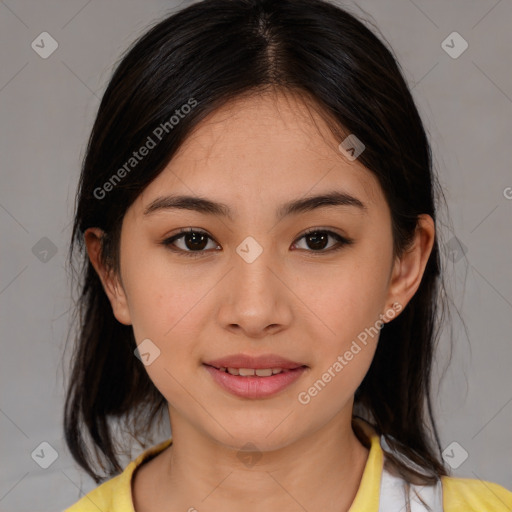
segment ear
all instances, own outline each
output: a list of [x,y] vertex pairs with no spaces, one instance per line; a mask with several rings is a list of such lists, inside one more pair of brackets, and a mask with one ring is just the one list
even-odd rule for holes
[[126,325],[131,325],[131,321],[125,292],[119,278],[112,269],[108,269],[101,261],[102,239],[104,232],[99,228],[93,227],[86,230],[84,234],[84,238],[89,258],[101,281],[105,292],[108,297],[111,304],[114,315],[119,322]]
[[435,240],[435,225],[431,215],[423,214],[419,216],[414,238],[409,248],[400,257],[396,259],[390,281],[387,303],[392,304],[398,303],[401,307],[397,311],[402,311],[414,295],[419,287]]

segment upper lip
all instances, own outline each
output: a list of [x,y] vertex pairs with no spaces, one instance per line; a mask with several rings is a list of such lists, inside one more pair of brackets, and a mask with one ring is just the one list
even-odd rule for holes
[[228,368],[266,369],[271,368],[293,369],[305,366],[303,363],[291,361],[275,354],[268,354],[257,356],[251,356],[244,354],[234,354],[225,357],[205,362],[205,364],[218,368]]

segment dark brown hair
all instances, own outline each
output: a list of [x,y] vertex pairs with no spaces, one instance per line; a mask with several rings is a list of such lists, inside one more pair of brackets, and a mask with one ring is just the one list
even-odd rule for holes
[[[89,140],[79,181],[69,259],[72,268],[74,253],[79,252],[79,268],[75,270],[80,281],[75,316],[77,330],[65,406],[64,423],[66,443],[77,462],[98,482],[122,471],[117,454],[126,452],[125,447],[117,448],[112,423],[123,426],[130,435],[144,443],[156,417],[166,409],[167,402],[149,378],[143,364],[133,355],[136,346],[132,327],[121,324],[115,318],[99,278],[85,253],[83,234],[88,227],[99,227],[106,233],[102,247],[102,260],[111,270],[119,271],[119,238],[124,213],[149,183],[160,174],[194,127],[211,112],[242,94],[257,94],[269,89],[295,92],[313,101],[324,113],[338,139],[354,133],[367,147],[358,160],[377,177],[391,210],[394,252],[398,256],[411,244],[419,214],[427,213],[436,221],[436,193],[442,194],[432,168],[431,149],[420,117],[399,65],[390,50],[364,23],[345,10],[321,0],[206,0],[193,4],[161,20],[133,44],[120,61],[104,93]],[[375,425],[378,432],[387,436],[389,444],[423,470],[414,472],[396,456],[396,468],[411,481],[418,473],[427,482],[446,474],[432,411],[430,383],[432,360],[443,308],[440,253],[437,236],[418,291],[397,318],[383,326],[373,363],[355,395],[355,409]],[[157,127],[162,125],[192,99],[196,103],[142,160],[104,193],[98,192],[147,140]],[[89,450],[91,440],[96,456]],[[104,476],[95,471],[101,466]]]

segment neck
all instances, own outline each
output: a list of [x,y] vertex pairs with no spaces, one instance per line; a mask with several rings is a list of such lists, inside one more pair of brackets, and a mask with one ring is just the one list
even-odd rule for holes
[[195,509],[261,511],[263,507],[272,510],[322,510],[326,512],[348,510],[357,493],[369,451],[358,440],[351,427],[351,415],[341,413],[320,429],[293,443],[271,451],[244,456],[237,450],[218,443],[183,420],[173,412],[171,424],[173,443],[162,455],[154,483],[152,500],[159,510],[191,510]]

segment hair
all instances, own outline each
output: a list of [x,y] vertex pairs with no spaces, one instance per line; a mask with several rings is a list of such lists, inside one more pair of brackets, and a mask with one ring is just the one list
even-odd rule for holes
[[[74,459],[97,483],[122,471],[117,455],[119,451],[110,421],[121,426],[140,443],[168,403],[150,379],[142,362],[133,355],[136,345],[132,328],[117,321],[99,278],[84,249],[84,231],[91,226],[103,229],[101,260],[107,268],[119,273],[119,246],[122,221],[127,208],[163,170],[194,128],[209,114],[237,97],[256,95],[270,90],[294,93],[317,108],[339,141],[353,133],[366,145],[358,160],[377,177],[391,212],[394,256],[399,256],[411,245],[420,214],[428,214],[436,221],[436,194],[443,194],[433,170],[431,150],[426,132],[397,60],[381,39],[350,13],[324,0],[204,0],[172,13],[145,32],[121,57],[103,95],[83,159],[77,194],[68,263],[73,267],[73,255],[79,252],[79,290],[73,315],[78,327],[71,362],[64,411],[65,440]],[[371,422],[378,433],[385,436],[395,454],[388,455],[398,473],[409,481],[432,482],[446,473],[431,403],[432,363],[444,305],[438,232],[419,287],[400,315],[382,327],[374,359],[354,398],[354,410]],[[138,149],[157,133],[164,135],[141,161],[132,162],[130,172],[120,173]],[[91,440],[96,456],[91,455],[85,433]],[[413,461],[420,470],[412,469],[402,458]],[[106,475],[95,472],[100,466]]]

